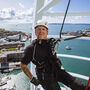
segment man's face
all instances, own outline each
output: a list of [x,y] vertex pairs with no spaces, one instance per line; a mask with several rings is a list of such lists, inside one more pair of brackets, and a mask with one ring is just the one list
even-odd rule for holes
[[35,33],[37,37],[37,39],[45,39],[43,40],[47,39],[48,31],[48,29],[43,26],[38,26],[37,28],[36,26]]

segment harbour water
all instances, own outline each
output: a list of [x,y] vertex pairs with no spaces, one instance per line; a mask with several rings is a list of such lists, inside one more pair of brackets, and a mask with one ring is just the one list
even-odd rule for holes
[[[76,55],[79,56],[86,57],[90,58],[90,40],[74,39],[73,40],[63,41],[60,43],[60,46],[57,53],[64,54]],[[88,76],[90,76],[90,61],[85,61],[77,59],[73,59],[67,58],[59,57],[63,65],[63,66],[67,71],[80,74]],[[18,71],[14,71],[9,74],[10,75],[15,75],[15,81],[17,89],[15,90],[28,90],[28,89],[30,85],[28,78],[26,77],[24,73],[20,70]],[[23,31],[27,33],[32,33],[31,24],[27,23],[29,24],[17,24],[19,25],[13,24],[2,24],[1,23],[0,28],[5,28],[6,30]],[[65,24],[64,28],[63,29],[64,32],[68,32],[66,31],[72,32],[78,30],[83,30],[87,28],[90,28],[90,24]],[[49,35],[59,35],[59,31],[60,31],[61,24],[50,24],[49,27]],[[68,44],[72,49],[70,50],[66,50],[65,48]],[[29,45],[29,41],[26,41],[25,45],[27,45],[25,46]],[[0,77],[3,76],[0,72]]]

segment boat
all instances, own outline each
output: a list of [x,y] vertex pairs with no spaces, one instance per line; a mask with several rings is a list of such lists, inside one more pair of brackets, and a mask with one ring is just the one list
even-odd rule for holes
[[0,86],[3,86],[4,85],[8,83],[5,81],[1,81],[0,79]]
[[6,87],[2,87],[0,90],[16,90],[16,85],[14,84],[13,86],[8,88]]
[[8,73],[13,71],[15,69],[11,68],[10,69],[6,69],[0,70],[1,73]]
[[1,78],[0,81],[0,86],[6,85],[8,80],[10,80],[12,78],[8,76],[7,77]]
[[67,49],[65,50],[71,50],[71,47],[69,46],[64,47]]
[[0,80],[0,90],[16,90],[16,86],[15,83],[12,83],[12,77],[10,76],[6,76],[1,79]]
[[7,42],[4,38],[0,38],[0,44],[6,43]]

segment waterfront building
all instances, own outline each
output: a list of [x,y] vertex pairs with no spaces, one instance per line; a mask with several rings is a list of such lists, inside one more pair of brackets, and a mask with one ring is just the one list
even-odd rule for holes
[[6,62],[7,62],[7,56],[4,54],[1,55],[0,53],[0,63],[3,62],[1,63]]
[[8,42],[10,43],[6,43],[0,44],[0,48],[2,49],[15,48],[21,48],[25,46],[26,45],[22,42]]
[[23,50],[25,45],[23,42],[12,42],[8,43],[0,44],[0,63],[5,62],[19,62],[20,61],[23,54]]
[[6,62],[10,63],[8,62],[20,62],[23,55],[23,51],[13,51],[9,52],[4,52],[4,55],[3,53],[1,54],[0,55],[0,63]]

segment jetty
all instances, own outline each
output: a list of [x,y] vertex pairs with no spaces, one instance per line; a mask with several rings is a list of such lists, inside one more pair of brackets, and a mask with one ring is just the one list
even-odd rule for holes
[[62,35],[71,36],[79,36],[84,35],[86,37],[90,37],[90,28],[89,28],[82,30],[78,30],[74,32],[62,32]]

